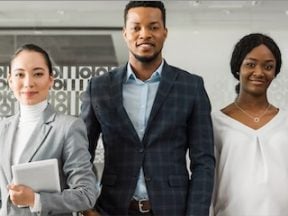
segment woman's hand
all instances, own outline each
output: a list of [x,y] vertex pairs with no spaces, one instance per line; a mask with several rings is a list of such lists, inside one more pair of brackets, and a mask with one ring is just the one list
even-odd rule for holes
[[34,191],[29,187],[22,185],[11,184],[7,186],[7,187],[9,191],[10,197],[11,202],[15,205],[21,205],[33,207],[34,206],[34,202],[35,196]]
[[83,211],[82,214],[84,216],[101,216],[100,213],[99,213],[94,209],[88,209],[90,210]]

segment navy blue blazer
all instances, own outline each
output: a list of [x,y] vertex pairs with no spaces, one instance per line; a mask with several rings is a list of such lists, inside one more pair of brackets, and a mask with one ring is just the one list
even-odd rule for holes
[[[208,216],[213,185],[214,169],[215,163],[213,147],[213,134],[210,114],[211,110],[209,99],[205,90],[202,78],[175,67],[168,65],[165,61],[161,75],[161,79],[143,139],[141,141],[129,118],[122,101],[122,85],[126,75],[127,65],[113,70],[101,76],[92,78],[84,95],[83,99],[81,115],[87,127],[90,146],[90,152],[94,158],[99,136],[101,132],[104,148],[105,165],[101,181],[102,191],[96,203],[96,208],[101,209],[109,215],[128,215],[128,209],[129,203],[133,196],[141,167],[143,167],[149,197],[154,214],[158,216],[182,216],[186,215],[201,216]],[[186,156],[187,150],[191,161],[190,168],[192,174],[190,177],[186,164]]]

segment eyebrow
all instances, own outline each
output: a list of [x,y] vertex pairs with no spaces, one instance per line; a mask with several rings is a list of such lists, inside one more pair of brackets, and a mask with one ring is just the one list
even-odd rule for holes
[[39,70],[46,70],[44,68],[40,67],[36,67],[32,69],[34,70],[32,71]]
[[[244,62],[246,60],[248,60],[258,61],[258,59],[250,57],[246,58],[244,58]],[[276,60],[272,59],[267,59],[269,60],[265,60],[265,62],[276,62]]]
[[[159,24],[162,22],[157,21],[153,21],[148,24],[150,25]],[[136,25],[141,24],[141,22],[130,22],[131,24],[135,24]]]
[[[33,68],[33,71],[38,70],[43,70],[44,72],[45,69],[41,67],[37,67]],[[24,69],[20,67],[21,68],[17,68],[12,71],[26,71]]]

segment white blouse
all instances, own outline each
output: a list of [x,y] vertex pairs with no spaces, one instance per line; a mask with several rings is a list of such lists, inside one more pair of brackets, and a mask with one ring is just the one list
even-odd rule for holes
[[259,129],[255,130],[247,126],[219,111],[212,114],[215,142],[215,153],[217,161],[213,209],[215,216],[283,216],[288,215],[288,112],[280,110],[276,116],[265,125]]

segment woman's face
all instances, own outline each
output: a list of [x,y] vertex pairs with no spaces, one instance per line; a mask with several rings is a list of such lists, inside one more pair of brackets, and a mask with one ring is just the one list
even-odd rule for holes
[[261,95],[266,94],[268,88],[275,76],[276,60],[269,48],[262,44],[255,48],[249,53],[245,57],[240,68],[240,94],[244,92],[250,94],[257,96]]
[[49,92],[50,87],[52,87],[54,81],[53,77],[49,75],[48,67],[44,58],[42,54],[34,51],[23,50],[12,60],[11,64],[10,73],[8,77],[9,86],[12,90],[14,95],[21,104],[28,105],[32,105],[37,104],[47,99]]

